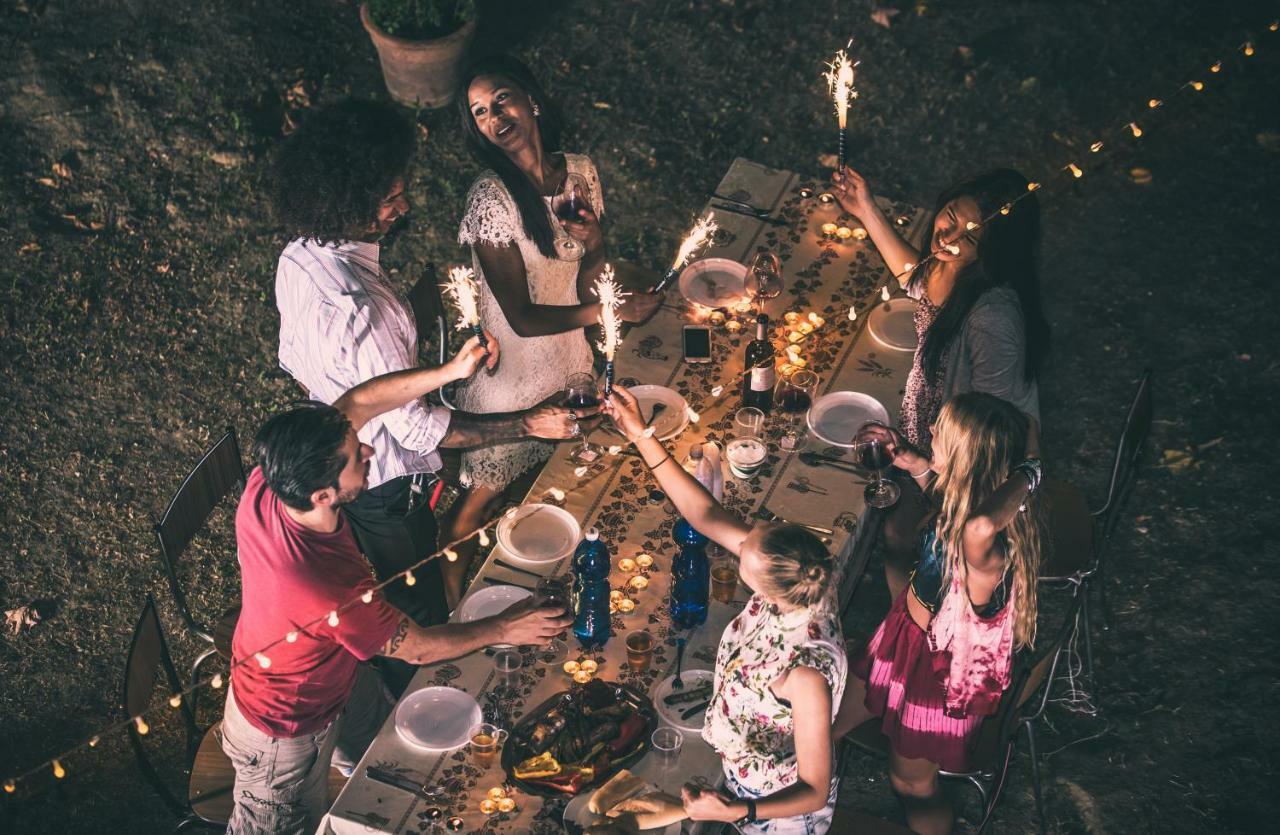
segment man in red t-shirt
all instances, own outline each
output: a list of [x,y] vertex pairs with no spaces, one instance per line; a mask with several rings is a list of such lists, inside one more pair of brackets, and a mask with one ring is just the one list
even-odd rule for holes
[[[365,489],[372,448],[359,442],[356,432],[371,418],[452,381],[469,377],[484,361],[486,352],[473,337],[450,363],[435,369],[415,369],[383,375],[356,386],[331,406],[314,403],[276,415],[264,425],[254,442],[258,465],[250,475],[235,518],[242,579],[242,610],[233,639],[233,657],[254,659],[233,668],[222,728],[223,749],[235,765],[234,808],[227,830],[232,833],[315,832],[327,807],[327,776],[331,761],[349,768],[358,761],[389,713],[391,702],[377,675],[362,662],[381,654],[420,665],[463,655],[494,643],[543,644],[572,621],[562,610],[521,605],[498,616],[470,623],[421,627],[374,592],[371,599],[315,624],[311,623],[373,589],[373,574],[339,508]],[[498,345],[490,335],[489,368],[498,361]]]

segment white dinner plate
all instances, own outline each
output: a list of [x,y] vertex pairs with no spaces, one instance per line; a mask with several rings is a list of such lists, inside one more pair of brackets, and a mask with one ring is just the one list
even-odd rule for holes
[[826,443],[843,448],[853,448],[856,432],[865,424],[872,421],[878,421],[887,425],[889,421],[887,410],[877,399],[863,393],[848,391],[840,391],[827,394],[816,400],[807,413],[807,425],[815,436]]
[[[603,823],[608,823],[610,819],[602,815],[595,815],[588,810],[588,802],[597,789],[593,788],[582,792],[572,799],[565,808],[563,820],[567,824],[571,824],[583,829],[590,826]],[[652,828],[639,831],[643,835],[680,835],[682,822],[677,821],[663,828]],[[656,791],[657,787],[650,783],[647,790]]]
[[[518,586],[510,585],[484,586],[468,595],[455,610],[450,620],[457,623],[467,623],[501,614],[514,605],[533,596],[531,592]],[[501,649],[512,645],[497,643],[490,645]]]
[[909,298],[895,298],[890,301],[879,304],[868,314],[868,328],[874,338],[883,345],[891,349],[906,352],[914,352],[918,344],[915,328],[914,319],[917,303]]
[[695,261],[685,267],[679,276],[679,285],[682,295],[688,300],[710,308],[728,307],[742,300],[746,294],[747,267],[739,262],[724,258],[711,257]]
[[653,420],[655,431],[654,436],[662,441],[668,441],[678,436],[688,426],[689,420],[687,403],[677,392],[664,386],[645,384],[628,389],[638,401],[642,418],[649,420],[657,403],[662,402],[666,408]]
[[663,700],[674,692],[687,692],[704,683],[711,683],[714,679],[714,671],[699,669],[687,669],[682,671],[681,679],[684,685],[681,691],[674,691],[671,686],[674,679],[674,675],[668,677],[657,684],[652,697],[654,706],[664,723],[687,734],[700,734],[705,720],[705,711],[695,714],[686,720],[681,718],[682,713],[705,699],[667,706]]
[[498,542],[514,559],[528,563],[542,565],[556,562],[572,554],[582,536],[578,521],[566,511],[553,505],[538,503],[532,503],[520,506],[504,515],[497,527]]
[[415,691],[402,699],[395,712],[395,725],[397,733],[406,743],[419,748],[434,751],[452,750],[469,742],[471,729],[483,721],[481,708],[472,696],[456,688],[435,686]]

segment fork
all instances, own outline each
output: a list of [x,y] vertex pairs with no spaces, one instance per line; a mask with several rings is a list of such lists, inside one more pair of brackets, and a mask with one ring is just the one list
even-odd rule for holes
[[793,524],[806,529],[816,534],[829,536],[833,534],[833,530],[831,529],[818,526],[795,522],[780,517],[769,509],[763,505],[752,514],[763,521],[789,524]]
[[686,639],[682,637],[677,640],[677,659],[675,676],[671,684],[672,690],[681,690],[684,686],[681,676],[683,658],[686,646]]

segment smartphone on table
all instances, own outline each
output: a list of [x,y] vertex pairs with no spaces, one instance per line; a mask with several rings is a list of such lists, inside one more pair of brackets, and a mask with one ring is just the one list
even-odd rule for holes
[[701,325],[685,325],[683,329],[683,349],[685,361],[689,363],[705,363],[710,362],[712,357],[711,338],[711,331],[709,327]]

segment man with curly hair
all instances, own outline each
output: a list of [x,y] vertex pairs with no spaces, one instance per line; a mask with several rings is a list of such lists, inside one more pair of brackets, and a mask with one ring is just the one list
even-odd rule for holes
[[[279,362],[315,400],[332,403],[351,387],[382,374],[418,366],[419,334],[412,309],[379,264],[379,242],[409,210],[405,177],[414,149],[414,127],[393,105],[349,99],[312,113],[277,151],[270,175],[275,213],[291,240],[279,258],[275,289],[281,318]],[[527,437],[562,439],[580,434],[577,419],[589,415],[557,407],[541,407],[514,414],[475,415],[428,405],[420,399],[371,420],[358,435],[373,448],[368,489],[343,509],[358,543],[380,578],[392,577],[437,548],[437,525],[430,506],[420,498],[420,476],[440,469],[439,447],[470,447]],[[450,609],[437,560],[418,572],[414,587],[399,582],[387,588],[389,601],[424,626],[446,622]]]

